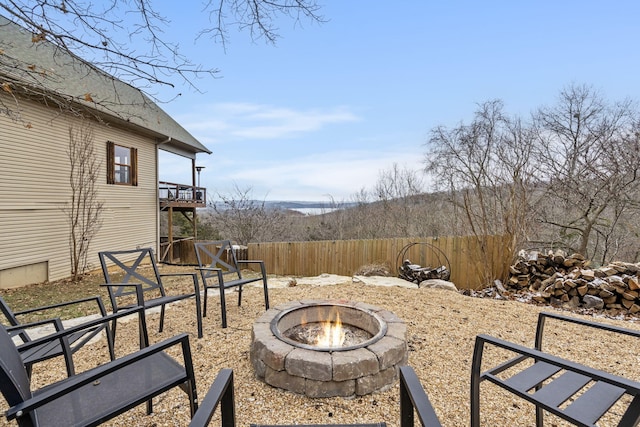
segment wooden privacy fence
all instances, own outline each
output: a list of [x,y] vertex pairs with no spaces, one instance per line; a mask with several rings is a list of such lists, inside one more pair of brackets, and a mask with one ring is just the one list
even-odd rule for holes
[[[198,262],[197,257],[195,252],[194,241],[193,239],[182,239],[178,241],[175,241],[173,245],[174,257],[173,261],[166,259],[162,259],[162,261],[170,264],[174,263],[182,265],[190,265],[197,266]],[[248,251],[247,247],[241,247],[235,251],[238,260],[245,259],[245,260],[250,259],[248,256]],[[203,261],[203,262],[208,264],[212,261],[211,258],[205,255]],[[208,248],[214,252],[218,249],[212,246]],[[227,255],[223,254],[222,259],[224,260]]]
[[[435,268],[444,265],[451,270],[451,280],[459,289],[477,289],[496,279],[506,280],[513,255],[509,252],[510,242],[506,236],[487,236],[480,238],[474,236],[448,237],[433,238],[409,238],[358,240],[260,243],[250,243],[247,250],[241,250],[236,254],[239,259],[264,260],[268,274],[299,276],[314,276],[326,273],[350,276],[364,266],[372,264],[384,264],[389,268],[393,275],[397,275],[397,268],[404,259],[409,259],[413,264]],[[174,244],[179,255],[179,263],[185,265],[198,265],[192,240],[184,240]],[[420,243],[408,247],[412,243]]]
[[248,245],[248,259],[264,260],[268,274],[300,276],[315,276],[323,273],[327,273],[350,276],[363,266],[374,264],[383,264],[388,266],[393,274],[397,274],[397,268],[404,259],[397,259],[405,247],[411,243],[422,242],[406,249],[403,258],[425,267],[438,267],[445,264],[451,271],[451,280],[460,289],[475,289],[486,285],[490,280],[497,279],[505,280],[513,257],[508,249],[510,241],[504,236],[486,236],[479,238],[475,236],[463,236],[462,237],[408,238],[361,240],[252,243]]

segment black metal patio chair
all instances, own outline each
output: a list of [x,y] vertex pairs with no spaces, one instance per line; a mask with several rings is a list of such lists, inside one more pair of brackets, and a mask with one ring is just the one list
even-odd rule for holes
[[[188,335],[182,334],[154,345],[148,346],[144,309],[140,307],[114,314],[89,322],[96,325],[138,312],[141,350],[37,390],[32,390],[27,372],[6,328],[0,324],[0,389],[9,406],[6,415],[8,420],[16,420],[19,426],[96,426],[146,401],[148,414],[152,412],[152,398],[178,386],[188,394],[191,417],[195,414],[197,407],[197,394]],[[52,340],[63,340],[81,327],[73,327],[31,342],[24,345],[36,346]],[[165,350],[178,346],[181,351],[181,364],[167,354]]]
[[207,306],[207,295],[209,289],[219,289],[222,321],[222,327],[227,328],[226,309],[225,290],[236,287],[238,288],[238,306],[241,305],[243,285],[262,280],[265,303],[265,309],[269,309],[269,302],[267,276],[264,262],[259,260],[240,260],[241,263],[260,265],[260,275],[256,277],[243,277],[231,241],[227,240],[220,241],[204,241],[194,243],[198,265],[197,269],[200,273],[204,288],[204,314],[206,318]]
[[[400,427],[413,427],[415,423],[415,413],[423,427],[441,427],[441,424],[414,370],[408,366],[401,366],[400,371]],[[202,402],[198,411],[188,427],[203,427],[208,426],[216,410],[220,405],[221,427],[235,427],[235,409],[234,394],[233,373],[232,369],[221,369]],[[386,422],[377,422],[369,424],[358,424],[349,426],[370,427],[386,427]],[[265,426],[258,423],[251,423],[252,427]],[[296,427],[305,427],[305,426],[296,424]]]
[[[162,332],[164,324],[165,306],[170,303],[195,297],[195,303],[198,338],[202,338],[202,320],[200,292],[196,273],[176,273],[160,274],[151,248],[144,248],[140,249],[116,251],[105,251],[99,252],[99,257],[110,299],[114,312],[140,305],[146,308],[160,307],[160,313],[159,332]],[[182,294],[168,294],[163,283],[162,279],[166,277],[181,277],[179,276],[190,277],[193,283],[193,292]],[[153,273],[146,275],[140,270],[142,265],[150,265]],[[112,324],[112,332],[115,342],[116,323]],[[136,288],[141,290],[142,300],[138,300],[141,295],[136,293]],[[127,298],[137,295],[135,301],[127,300]]]
[[28,374],[31,378],[33,364],[59,356],[64,356],[68,376],[75,375],[75,370],[72,355],[104,330],[106,332],[109,355],[111,360],[115,359],[113,343],[108,323],[101,323],[85,328],[80,328],[74,333],[65,336],[64,339],[58,340],[45,341],[38,345],[24,346],[33,341],[29,331],[33,328],[51,325],[57,332],[64,329],[62,321],[58,318],[53,318],[32,322],[21,322],[17,317],[39,312],[45,312],[55,309],[91,302],[95,302],[98,309],[97,314],[101,317],[108,316],[101,298],[96,296],[18,311],[13,311],[2,297],[0,297],[0,310],[8,322],[11,330],[10,334],[14,340]]
[[[569,360],[542,351],[543,333],[547,319],[565,322],[633,337],[640,338],[640,331],[575,318],[552,313],[539,313],[534,349],[483,334],[476,336],[471,375],[471,427],[480,427],[480,386],[482,382],[487,381],[535,405],[536,427],[544,426],[544,412],[551,413],[577,426],[596,426],[599,420],[619,401],[621,406],[615,410],[620,417],[616,425],[620,427],[636,426],[640,424],[640,382],[618,376]],[[486,349],[491,347],[507,350],[511,353],[502,363],[488,369],[483,368],[483,355]]]

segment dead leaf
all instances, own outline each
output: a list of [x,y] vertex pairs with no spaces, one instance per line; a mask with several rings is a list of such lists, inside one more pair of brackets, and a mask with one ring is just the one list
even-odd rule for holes
[[85,93],[84,96],[84,100],[88,102],[94,102],[94,100],[92,98],[90,93]]
[[32,64],[33,65],[29,65],[27,68],[33,71],[36,69],[36,65]]
[[12,93],[12,91],[10,83],[6,82],[5,81],[2,85],[2,89],[6,92],[8,93]]
[[33,43],[37,43],[45,40],[46,38],[45,34],[43,33],[39,33],[41,34],[33,34],[32,37],[32,41]]

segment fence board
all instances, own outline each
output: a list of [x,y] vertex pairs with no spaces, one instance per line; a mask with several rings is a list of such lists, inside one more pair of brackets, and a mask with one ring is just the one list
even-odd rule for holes
[[[480,239],[474,236],[465,236],[457,237],[449,236],[434,238],[409,238],[362,240],[296,242],[254,243],[248,245],[248,259],[264,260],[268,274],[300,276],[314,276],[324,273],[328,273],[351,276],[363,266],[370,264],[382,264],[388,266],[393,274],[397,274],[397,269],[404,259],[409,259],[412,263],[435,268],[445,264],[448,259],[452,280],[460,289],[476,289],[486,284],[488,278],[506,280],[511,255],[504,249],[509,247],[508,238],[503,236],[490,236]],[[182,264],[196,264],[192,241],[177,242]],[[402,252],[410,243],[421,243],[409,247],[401,258]],[[485,252],[480,251],[482,240],[487,248]]]
[[[487,280],[487,272],[491,272],[494,279],[505,279],[511,259],[505,259],[504,247],[508,243],[503,236],[490,236],[479,240],[474,236],[432,238],[409,238],[362,240],[324,241],[273,243],[252,243],[248,245],[248,257],[265,261],[268,274],[302,276],[314,276],[326,273],[351,276],[362,266],[369,264],[384,264],[390,267],[393,274],[397,274],[397,267],[403,260],[398,258],[404,247],[411,243],[420,242],[424,244],[414,246],[407,250],[404,258],[423,266],[437,267],[444,264],[443,257],[448,259],[451,272],[451,279],[459,288],[472,289],[482,287]],[[481,240],[486,247],[484,254],[481,248]]]

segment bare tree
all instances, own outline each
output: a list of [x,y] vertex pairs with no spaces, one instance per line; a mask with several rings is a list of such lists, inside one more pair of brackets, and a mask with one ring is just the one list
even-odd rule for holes
[[[509,263],[522,241],[526,238],[538,197],[535,192],[536,170],[531,161],[533,142],[532,133],[516,119],[510,119],[503,112],[503,103],[499,99],[480,104],[470,125],[461,124],[451,130],[441,125],[432,130],[425,159],[426,171],[431,177],[435,190],[448,190],[453,214],[458,220],[458,234],[472,234],[478,242],[481,249],[488,257],[492,255],[484,251],[487,247],[487,239],[493,235],[504,235],[509,237],[510,243],[504,250],[504,259]],[[483,271],[486,281],[500,277],[495,271]]]
[[212,206],[216,215],[211,219],[216,223],[214,227],[226,238],[231,239],[242,245],[254,242],[273,240],[273,236],[282,236],[286,235],[287,224],[280,210],[266,208],[264,200],[260,201],[252,198],[252,187],[242,188],[235,185],[231,194],[218,194],[221,203],[212,202]]
[[[177,87],[184,85],[197,90],[195,78],[217,76],[218,69],[206,67],[181,54],[177,44],[171,41],[163,32],[169,27],[169,19],[157,12],[150,0],[93,2],[74,0],[49,1],[45,0],[0,0],[0,14],[23,27],[32,34],[31,40],[35,44],[45,42],[52,44],[60,53],[78,56],[111,75],[142,90],[154,100],[157,87],[163,86],[177,89],[173,96],[178,96]],[[269,43],[275,43],[279,35],[275,22],[281,15],[299,21],[304,18],[312,22],[323,22],[316,0],[208,0],[204,6],[193,4],[192,14],[208,13],[211,25],[200,30],[200,37],[209,36],[215,42],[227,43],[229,26],[248,30],[254,40],[263,39]],[[77,94],[69,93],[48,93],[42,78],[55,78],[50,70],[33,63],[26,63],[9,54],[11,40],[0,40],[0,81],[0,90],[15,95],[22,91],[32,96],[47,95],[56,99],[62,108],[71,108]],[[19,104],[12,105],[0,104],[0,113],[19,118]],[[184,1],[183,8],[187,14],[192,3]],[[25,82],[31,87],[25,91]]]
[[62,209],[69,224],[69,244],[72,280],[75,280],[88,269],[87,257],[91,242],[99,230],[102,222],[101,217],[104,205],[98,198],[98,192],[96,187],[100,166],[94,151],[94,137],[91,125],[87,123],[77,129],[69,127],[69,140],[67,152],[70,164],[69,182],[71,191],[70,200],[64,205]]
[[423,182],[417,171],[405,167],[400,167],[397,163],[393,163],[391,168],[380,172],[375,187],[375,194],[379,203],[383,205],[382,213],[385,215],[385,228],[394,228],[394,231],[389,230],[388,234],[393,237],[402,236],[408,236],[412,235],[412,228],[414,212],[413,208],[417,202],[416,197],[423,192]]
[[558,101],[554,106],[540,108],[535,115],[538,153],[537,160],[546,177],[554,204],[544,211],[541,221],[557,230],[558,243],[567,248],[591,258],[599,256],[602,262],[609,260],[616,244],[615,230],[632,210],[638,208],[636,197],[640,188],[640,131],[636,106],[629,100],[611,104],[591,87],[583,85],[571,85],[560,92]]

